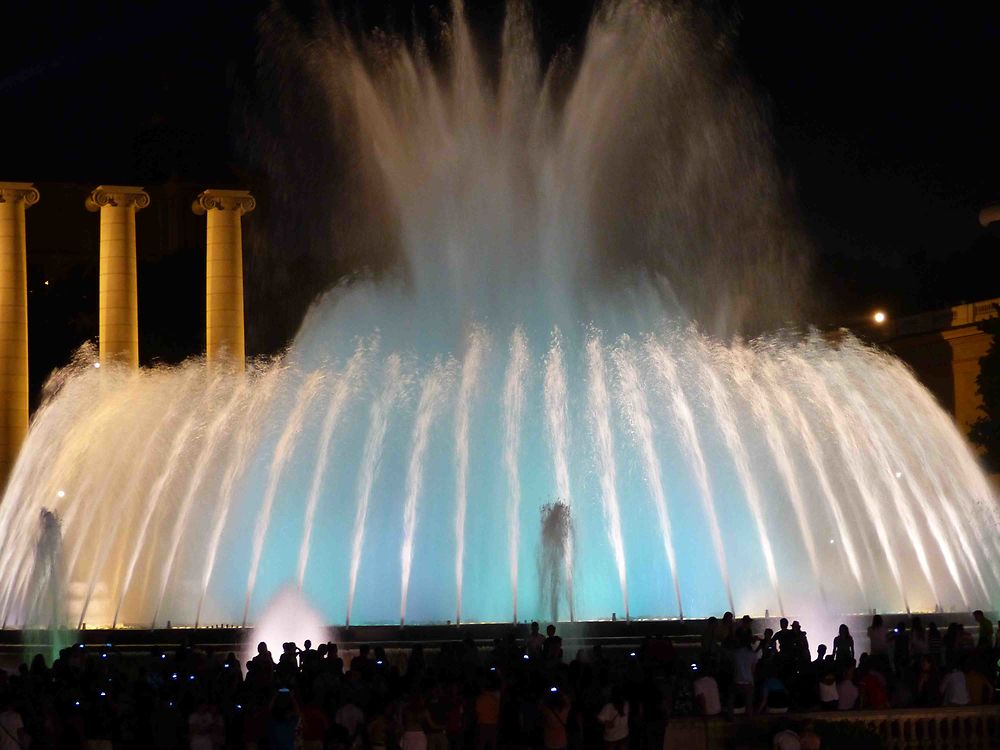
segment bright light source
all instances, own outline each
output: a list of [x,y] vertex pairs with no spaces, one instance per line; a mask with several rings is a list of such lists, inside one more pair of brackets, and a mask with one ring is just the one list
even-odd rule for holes
[[898,479],[902,477],[902,473],[898,471],[896,472],[895,473],[895,477]]
[[830,544],[835,544],[835,539],[830,538],[832,539],[829,540]]
[[873,319],[876,324],[881,324],[885,322],[887,318],[886,313],[881,310],[874,312]]
[[64,498],[66,494],[65,491],[60,489],[61,490],[58,490],[56,494],[59,499]]
[[93,365],[94,368],[99,369],[101,365],[100,366],[100,362],[95,362]]
[[45,286],[47,286],[51,283],[47,280],[46,280],[43,282]]

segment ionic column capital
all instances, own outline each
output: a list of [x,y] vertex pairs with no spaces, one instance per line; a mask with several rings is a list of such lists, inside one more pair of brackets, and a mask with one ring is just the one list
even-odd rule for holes
[[104,206],[124,207],[133,206],[137,211],[148,206],[150,202],[150,197],[141,187],[127,186],[102,185],[95,188],[85,201],[85,207],[90,211],[98,211]]
[[994,203],[983,208],[979,215],[980,226],[987,227],[995,223],[1000,223],[1000,203]]
[[237,211],[242,215],[252,212],[256,205],[255,200],[248,190],[207,189],[198,195],[192,205],[193,212],[198,215],[204,215],[212,209],[227,211]]
[[0,182],[0,203],[23,201],[25,208],[29,207],[38,202],[40,196],[38,190],[34,187],[32,183],[18,182]]

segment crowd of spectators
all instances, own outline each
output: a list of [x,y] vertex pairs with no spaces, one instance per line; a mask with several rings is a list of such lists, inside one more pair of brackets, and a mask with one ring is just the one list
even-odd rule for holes
[[889,625],[881,615],[874,615],[866,633],[869,651],[858,654],[849,626],[842,624],[830,647],[819,643],[813,656],[806,633],[797,622],[781,619],[777,633],[770,628],[755,636],[749,616],[736,623],[730,612],[720,621],[710,620],[701,644],[699,660],[690,666],[698,712],[704,715],[821,711],[979,705],[993,703],[999,650],[992,623],[980,610],[974,613],[977,626],[974,634],[959,623],[951,623],[942,635],[936,624],[916,615]]
[[426,650],[419,645],[387,654],[382,647],[363,646],[343,656],[335,643],[283,644],[276,661],[265,642],[244,666],[232,652],[224,657],[208,648],[183,648],[137,656],[112,648],[77,645],[63,650],[50,667],[40,655],[11,675],[0,671],[0,750],[150,748],[308,750],[662,750],[667,723],[675,716],[722,716],[732,720],[752,714],[985,704],[993,700],[998,650],[991,622],[978,611],[975,633],[953,623],[943,633],[919,616],[889,624],[876,615],[866,633],[869,652],[857,654],[853,635],[844,624],[830,646],[817,644],[815,658],[799,622],[781,621],[777,632],[754,633],[750,617],[709,619],[699,644],[674,644],[668,636],[649,637],[636,649],[604,649],[600,643],[566,653],[553,625],[544,636],[535,622],[523,640],[513,632],[486,648],[469,638]]

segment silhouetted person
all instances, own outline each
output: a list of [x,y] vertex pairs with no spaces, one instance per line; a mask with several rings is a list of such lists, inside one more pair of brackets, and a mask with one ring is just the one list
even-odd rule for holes
[[888,656],[889,633],[881,615],[877,614],[873,616],[872,621],[867,631],[870,643],[869,652],[872,656]]
[[978,624],[978,630],[977,649],[986,650],[992,649],[994,644],[993,627],[991,620],[985,616],[981,610],[976,610],[973,614],[974,618]]
[[754,707],[755,670],[759,655],[753,650],[751,639],[745,635],[733,654],[733,685],[732,698],[739,697],[745,707],[745,711],[748,716],[752,715]]
[[943,646],[943,639],[936,624],[937,623],[931,622],[928,627],[927,637],[928,645],[928,654],[936,668],[940,667],[942,662]]
[[300,670],[314,672],[316,665],[319,655],[317,651],[313,649],[311,640],[308,639],[304,641],[303,648],[298,654]]
[[847,663],[854,664],[856,659],[854,641],[846,624],[841,624],[839,628],[839,635],[834,639],[833,646],[833,657],[836,663],[842,667]]
[[561,661],[563,656],[562,645],[562,639],[556,633],[556,629],[553,624],[549,624],[546,629],[546,638],[544,644],[544,658],[548,661]]
[[812,667],[815,675],[820,676],[824,668],[824,663],[827,651],[827,648],[825,644],[820,644],[817,648],[817,658],[812,663]]
[[525,642],[525,647],[527,655],[533,659],[542,657],[545,642],[545,638],[539,631],[539,623],[534,621],[530,624],[530,633]]
[[929,653],[928,636],[927,631],[920,617],[914,616],[911,621],[910,637],[909,644],[909,650],[912,662]]
[[776,653],[773,628],[766,628],[755,649],[759,655],[762,661],[772,661]]
[[299,723],[298,710],[291,692],[283,689],[278,692],[274,699],[267,725],[268,750],[294,750],[296,731]]
[[605,750],[627,750],[629,734],[629,713],[630,707],[620,687],[615,686],[611,692],[610,701],[604,705],[597,715],[597,719],[603,727],[603,738]]
[[942,705],[947,706],[967,706],[970,702],[970,698],[965,673],[961,671],[957,663],[952,663],[941,681],[939,690],[942,698]]
[[248,669],[252,666],[254,679],[263,684],[269,684],[273,681],[275,666],[274,660],[265,642],[259,642],[257,649],[257,654],[248,665]]
[[338,678],[343,675],[344,667],[344,661],[339,655],[339,646],[335,643],[327,642],[327,653],[326,658],[329,671]]
[[359,647],[359,653],[351,660],[350,669],[355,672],[367,677],[370,673],[372,669],[372,663],[369,657],[370,647],[368,644],[364,644]]
[[897,674],[909,673],[910,657],[910,634],[907,627],[907,622],[900,620],[892,631],[893,659],[894,668]]
[[778,654],[781,655],[783,661],[788,661],[792,655],[794,636],[788,627],[789,623],[788,619],[783,617],[779,622],[779,631],[775,633],[773,639],[776,645]]
[[797,621],[793,621],[791,627],[790,631],[792,635],[789,638],[790,654],[797,667],[802,668],[806,666],[810,660],[810,653],[807,636],[806,632],[801,629],[801,624]]
[[499,680],[491,676],[480,690],[474,702],[475,723],[475,750],[496,750],[497,744],[501,705],[501,700]]

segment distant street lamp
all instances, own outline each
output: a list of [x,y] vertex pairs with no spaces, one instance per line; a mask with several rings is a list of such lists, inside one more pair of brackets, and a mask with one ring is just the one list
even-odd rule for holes
[[879,310],[874,313],[872,317],[874,323],[880,325],[884,323],[887,319],[887,314],[883,311]]

